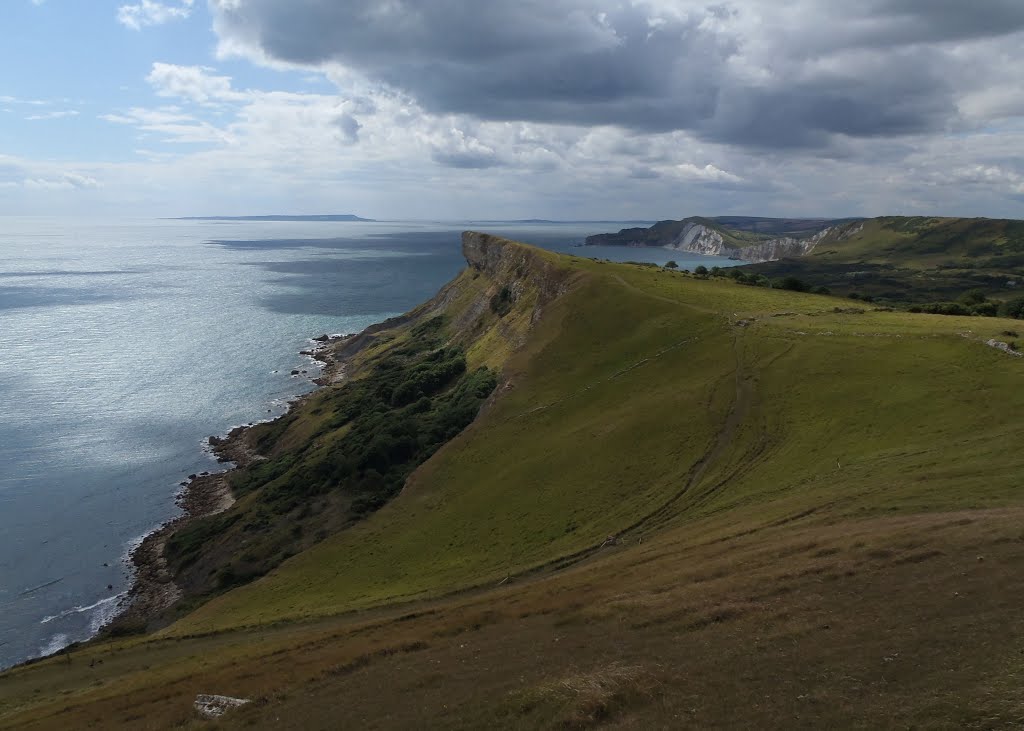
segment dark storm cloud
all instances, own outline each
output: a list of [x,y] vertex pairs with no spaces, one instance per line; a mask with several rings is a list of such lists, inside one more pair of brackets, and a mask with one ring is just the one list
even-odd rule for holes
[[877,0],[873,3],[868,3],[865,12],[878,19],[875,40],[882,42],[910,42],[951,41],[1003,36],[1024,29],[1024,4],[1018,0],[986,0],[972,2],[965,0]]
[[757,147],[824,147],[834,134],[856,137],[889,137],[940,130],[957,117],[954,93],[947,79],[937,71],[942,68],[941,60],[926,52],[895,53],[882,62],[877,58],[858,66],[853,60],[843,72],[824,73],[796,84],[759,88],[732,87],[722,92],[715,118],[700,129],[706,137],[724,142],[738,142]]
[[[519,0],[515,2],[373,0],[214,0],[218,31],[226,42],[290,63],[313,65],[336,63],[413,96],[428,112],[467,114],[485,120],[618,126],[643,132],[686,130],[704,139],[756,148],[826,148],[840,135],[858,138],[890,137],[938,131],[958,125],[958,64],[948,47],[952,42],[1007,35],[1024,28],[1024,3],[1019,0],[877,0],[863,4],[807,1],[788,8],[802,11],[777,29],[741,22],[754,10],[770,20],[779,6],[762,0],[707,6],[679,4],[689,12],[660,13],[645,4],[603,0]],[[442,162],[459,165],[458,157]]]
[[699,30],[700,17],[651,29],[646,12],[611,2],[603,20],[593,2],[536,0],[502,3],[443,0],[432,3],[312,0],[284,3],[273,0],[254,0],[221,10],[221,26],[228,34],[256,46],[274,58],[304,65],[335,61],[411,94],[429,111],[466,113],[488,119],[623,125],[661,130],[689,127],[712,114],[717,84],[713,75],[733,49],[732,41]]

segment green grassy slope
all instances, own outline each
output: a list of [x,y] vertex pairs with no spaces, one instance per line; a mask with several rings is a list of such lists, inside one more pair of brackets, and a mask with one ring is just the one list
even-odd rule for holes
[[749,231],[774,237],[786,237],[803,238],[812,236],[827,227],[836,225],[850,221],[855,219],[813,219],[736,216],[715,216],[710,219],[718,225],[731,230]]
[[[596,275],[564,299],[537,336],[546,346],[519,355],[529,368],[471,430],[445,449],[384,513],[292,560],[282,572],[213,604],[184,621],[176,631],[193,632],[348,609],[496,580],[599,543],[675,496],[696,461],[711,448],[730,404],[747,409],[714,466],[681,502],[688,517],[797,494],[796,503],[840,501],[847,511],[954,507],[987,503],[1013,486],[1015,472],[1005,471],[1014,444],[1017,412],[1004,401],[1020,374],[1001,362],[1010,358],[955,333],[977,326],[974,320],[933,323],[934,317],[883,313],[839,314],[828,312],[832,300],[714,282],[694,283],[666,273],[627,270],[610,278]],[[922,469],[941,452],[948,459],[967,459],[972,481],[960,484],[958,471],[891,487],[882,495],[865,481]],[[708,311],[727,302],[753,318],[770,308],[812,310],[739,327]],[[766,387],[783,397],[766,405],[737,404],[735,377],[760,379],[742,389],[755,393]],[[980,471],[976,465],[1003,451],[998,469]],[[944,432],[971,434],[951,452]],[[985,321],[991,336],[999,334],[999,321]],[[968,502],[978,479],[988,486]],[[756,408],[763,423],[757,431],[750,420]],[[789,499],[767,510],[789,511]],[[892,448],[894,431],[904,435],[898,448]],[[994,471],[1011,481],[990,480]],[[1003,374],[997,386],[982,385]],[[714,484],[727,479],[727,492]]]
[[[202,726],[189,707],[196,693],[236,694],[259,701],[220,722],[224,727],[271,726],[281,717],[308,728],[331,728],[342,716],[372,727],[737,727],[921,726],[996,727],[1024,714],[1005,682],[1021,670],[1018,572],[1023,568],[1024,457],[1018,449],[1024,361],[984,344],[1016,324],[1007,320],[853,310],[846,301],[643,268],[562,257],[492,241],[461,283],[442,298],[472,365],[488,363],[502,372],[495,394],[474,423],[419,468],[399,495],[369,518],[291,558],[262,579],[220,596],[154,637],[102,644],[0,676],[0,727]],[[511,284],[524,294],[505,329],[497,317],[474,329],[474,305]]]
[[816,286],[828,286],[834,293],[846,296],[854,292],[890,302],[926,302],[954,300],[966,290],[977,288],[998,300],[1019,295],[1024,289],[1024,221],[993,219],[881,217],[847,225],[838,235],[822,241],[812,253],[800,258],[752,265],[747,269],[771,277],[796,276]]
[[[448,445],[393,503],[365,523],[293,559],[277,574],[209,605],[173,631],[190,632],[342,609],[496,580],[598,543],[666,500],[707,445],[725,404],[715,398],[717,384],[732,372],[731,335],[725,323],[707,322],[699,313],[634,293],[610,291],[600,280],[588,282],[564,299],[536,335],[547,344],[530,354],[528,370],[508,383],[512,386],[470,430]],[[667,450],[659,435],[672,432],[676,443]],[[617,456],[607,460],[581,459],[594,452]]]

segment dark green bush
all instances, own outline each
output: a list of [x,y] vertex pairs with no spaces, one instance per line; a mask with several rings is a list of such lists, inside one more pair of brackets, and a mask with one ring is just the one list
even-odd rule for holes
[[934,314],[958,316],[968,316],[972,314],[971,310],[959,302],[941,302],[939,303],[929,303],[920,305],[917,311],[930,314]]
[[[237,496],[250,496],[225,513],[196,521],[176,532],[167,543],[168,560],[177,572],[203,572],[190,580],[211,595],[261,576],[294,553],[329,534],[324,529],[334,530],[380,508],[399,492],[411,472],[472,422],[494,389],[498,379],[486,367],[467,372],[466,357],[460,348],[445,346],[443,320],[435,317],[412,328],[409,338],[387,350],[360,377],[314,395],[314,408],[299,407],[277,423],[266,425],[262,453],[280,451],[272,458],[254,462],[232,474],[231,482]],[[315,420],[299,425],[302,438],[283,447],[280,440],[298,420],[310,419],[313,408],[321,413]]]
[[998,310],[998,314],[1003,317],[1018,319],[1024,319],[1024,297],[1019,297],[1005,302],[1000,305]]
[[500,317],[502,317],[510,311],[512,306],[512,290],[507,286],[503,286],[500,291],[493,296],[490,301],[490,309]]
[[957,302],[969,307],[987,302],[986,294],[983,290],[975,288],[976,289],[970,289],[964,292],[957,298]]
[[775,280],[772,284],[773,288],[799,292],[807,292],[809,288],[802,280],[794,276],[788,276]]

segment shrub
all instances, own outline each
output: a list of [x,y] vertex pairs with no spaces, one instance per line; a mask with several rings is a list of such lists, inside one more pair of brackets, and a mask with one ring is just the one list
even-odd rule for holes
[[808,291],[808,287],[803,281],[796,277],[792,276],[786,276],[771,283],[773,288],[799,292],[804,292]]
[[[472,422],[498,381],[486,367],[467,372],[465,355],[458,347],[444,347],[443,320],[436,318],[414,327],[408,340],[392,346],[364,376],[315,396],[316,406],[324,416],[313,424],[314,431],[303,445],[284,445],[279,455],[247,465],[230,476],[236,495],[250,495],[228,512],[198,520],[176,531],[166,544],[167,559],[175,572],[203,571],[203,577],[191,576],[211,595],[262,576],[288,556],[321,539],[339,525],[362,517],[387,503],[400,489],[411,472]],[[266,447],[273,448],[288,425],[309,415],[300,408],[281,420],[283,426],[267,425],[274,432]],[[220,554],[208,550],[212,545],[223,549]]]
[[831,291],[828,287],[822,286],[817,286],[810,291],[815,294],[822,295],[831,295]]
[[693,271],[694,274],[698,276],[703,277],[707,276],[709,271],[704,265],[698,265]]
[[1002,303],[999,307],[998,312],[999,316],[1016,319],[1024,319],[1024,297],[1019,297]]
[[986,302],[987,298],[983,290],[975,288],[965,291],[957,298],[957,302],[968,307],[981,304]]
[[967,316],[972,314],[970,310],[959,302],[941,302],[939,303],[929,303],[920,306],[920,311],[924,313],[957,316]]
[[493,296],[490,301],[490,309],[500,317],[502,317],[510,311],[512,306],[512,292],[508,286],[503,286],[500,291]]
[[678,265],[676,261],[674,260],[669,260],[669,261],[665,263],[664,267],[668,269],[678,269]]

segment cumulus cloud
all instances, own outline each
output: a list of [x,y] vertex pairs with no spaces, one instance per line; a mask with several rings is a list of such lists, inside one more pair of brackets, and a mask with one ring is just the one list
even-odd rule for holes
[[482,169],[496,166],[501,164],[495,150],[475,137],[458,128],[453,127],[443,131],[439,140],[433,143],[431,156],[434,161],[445,166],[457,168]]
[[74,170],[62,169],[54,164],[38,163],[0,155],[0,188],[51,191],[75,191],[102,187],[100,183],[94,176]]
[[229,143],[232,139],[227,132],[210,123],[183,112],[176,107],[165,107],[156,109],[133,108],[118,114],[105,114],[100,116],[102,120],[117,124],[132,125],[148,133],[158,134],[163,141],[177,143],[205,144],[210,143]]
[[79,190],[99,187],[99,182],[93,177],[73,172],[65,172],[56,177],[50,178],[27,178],[22,182],[26,188],[40,190]]
[[718,183],[738,183],[742,182],[742,178],[726,171],[722,170],[711,164],[700,167],[691,163],[683,163],[675,166],[675,171],[682,177],[693,180],[701,180]]
[[175,20],[188,18],[191,13],[195,0],[180,0],[178,4],[173,4],[151,0],[142,0],[137,4],[127,4],[119,7],[117,13],[117,19],[119,23],[133,30],[140,30],[144,27],[159,25]]
[[713,6],[688,0],[522,0],[511,2],[376,0],[210,0],[223,54],[245,54],[259,60],[317,68],[340,67],[407,94],[431,114],[466,114],[478,119],[586,126],[612,125],[648,134],[684,130],[701,139],[757,149],[834,149],[846,138],[873,139],[937,133],[971,124],[970,112],[994,101],[985,99],[986,74],[965,73],[962,55],[991,40],[1010,39],[1012,68],[1020,68],[1024,5],[1016,0],[980,0],[967,5],[957,0],[882,0],[840,4],[818,0],[798,0],[783,7],[767,0],[744,0]]
[[976,164],[954,169],[948,173],[948,179],[958,184],[1000,188],[1014,195],[1024,194],[1024,174],[997,164]]
[[[1024,3],[1012,0],[872,0],[850,4],[821,0],[607,0],[209,0],[221,57],[242,56],[262,66],[302,72],[246,75],[247,88],[213,63],[154,63],[145,77],[155,98],[108,112],[101,119],[123,126],[139,159],[103,167],[66,164],[103,184],[103,194],[137,201],[147,193],[162,207],[172,193],[200,208],[233,199],[242,213],[289,198],[328,209],[339,200],[368,215],[602,218],[727,213],[830,215],[901,213],[1018,215],[1024,177],[1024,96],[1018,76],[1024,61]],[[50,166],[0,175],[8,210],[31,179],[42,190],[71,190],[61,168]],[[195,10],[194,3],[125,0],[138,27],[185,17],[155,9]],[[80,102],[52,102],[38,110],[0,96],[5,108],[36,117]],[[90,202],[100,194],[76,194],[73,200]]]
[[237,100],[243,98],[231,89],[231,79],[226,76],[219,76],[211,73],[212,69],[206,67],[177,65],[157,62],[153,64],[147,79],[159,96],[180,97],[201,103],[216,101]]
[[49,103],[47,101],[35,99],[26,99],[4,95],[0,95],[0,103],[11,104],[37,106],[44,106]]
[[357,142],[359,137],[359,131],[362,125],[355,117],[347,113],[342,113],[334,120],[337,126],[342,139],[347,142],[352,143]]
[[57,110],[49,112],[36,114],[27,116],[25,120],[34,121],[41,121],[59,119],[78,116],[79,112],[76,110]]

